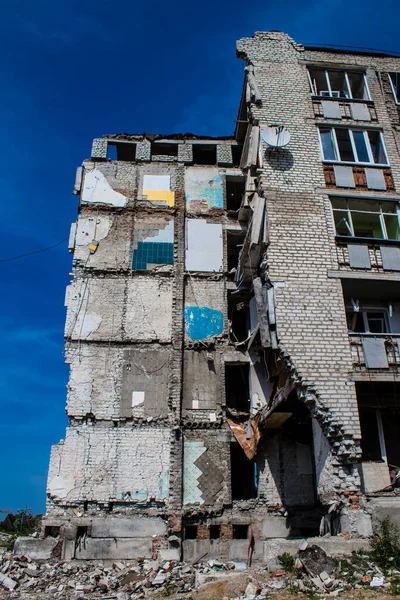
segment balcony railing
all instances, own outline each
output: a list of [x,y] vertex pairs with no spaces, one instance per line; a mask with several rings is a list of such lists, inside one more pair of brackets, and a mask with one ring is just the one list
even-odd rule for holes
[[[384,272],[383,266],[381,250],[380,244],[372,243],[368,243],[368,251],[370,262],[372,272]],[[336,240],[336,250],[339,269],[342,270],[352,271],[353,269],[350,265],[350,261],[348,247],[348,243]]]
[[[372,165],[366,167],[354,165],[348,165],[352,169],[355,187],[356,190],[368,191],[367,178],[365,171],[365,168],[375,168],[380,169],[383,173],[384,181],[386,185],[386,191],[394,191],[395,189],[390,167],[375,167]],[[335,188],[339,187],[344,190],[343,186],[338,186],[335,179],[334,165],[325,163],[323,166],[326,186],[329,188]]]
[[[349,339],[353,366],[357,371],[388,369],[397,371],[400,367],[400,354],[399,350],[400,338],[400,334],[357,334],[349,333]],[[373,367],[368,366],[368,356],[365,356],[364,347],[363,343],[366,338],[373,339],[382,344],[385,355],[386,353],[387,366]]]
[[[342,119],[353,119],[351,108],[351,102],[344,100],[340,100],[338,101],[340,112]],[[315,117],[320,118],[324,118],[323,108],[322,107],[321,100],[313,99],[313,105],[314,113]],[[371,104],[364,103],[367,104],[370,117],[370,121],[374,122],[378,121],[375,107]],[[330,97],[325,100],[332,100]]]

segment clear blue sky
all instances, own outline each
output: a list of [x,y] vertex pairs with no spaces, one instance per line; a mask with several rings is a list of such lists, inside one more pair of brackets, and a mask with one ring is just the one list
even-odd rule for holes
[[[1,183],[0,259],[54,244],[66,237],[77,213],[77,198],[71,195],[76,167],[89,156],[92,139],[108,132],[191,132],[214,135],[232,134],[243,80],[244,63],[235,57],[235,40],[261,30],[276,29],[286,31],[298,42],[364,46],[400,51],[398,0],[352,0],[326,0],[247,3],[239,0],[163,1],[130,2],[123,0],[89,2],[85,0],[7,0],[1,5],[0,40],[1,95],[0,104],[2,142]],[[46,476],[50,447],[64,436],[66,421],[64,410],[68,371],[63,361],[64,292],[72,262],[65,243],[49,252],[10,262],[0,262],[2,309],[0,315],[0,450],[1,464],[0,509],[17,509],[27,504],[36,511],[44,511]]]

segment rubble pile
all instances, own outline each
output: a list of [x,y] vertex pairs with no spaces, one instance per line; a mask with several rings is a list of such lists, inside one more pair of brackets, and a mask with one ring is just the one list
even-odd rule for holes
[[370,559],[368,555],[357,553],[332,559],[317,544],[309,545],[303,540],[295,557],[287,555],[280,558],[283,568],[269,572],[264,564],[248,568],[245,563],[208,560],[199,561],[189,564],[180,562],[143,559],[132,561],[116,561],[108,564],[101,561],[82,561],[60,562],[56,560],[33,560],[25,556],[16,556],[0,548],[0,598],[5,599],[46,600],[51,598],[63,600],[91,600],[98,597],[104,600],[125,600],[179,595],[183,598],[193,597],[193,593],[214,583],[232,579],[234,593],[223,596],[227,599],[261,600],[280,593],[330,596],[335,597],[342,593],[354,589],[387,588],[390,593],[400,594],[400,572],[393,569],[384,574]]

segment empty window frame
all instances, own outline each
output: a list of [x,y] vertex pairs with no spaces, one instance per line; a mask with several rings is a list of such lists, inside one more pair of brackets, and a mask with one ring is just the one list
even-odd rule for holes
[[369,164],[374,164],[383,166],[387,166],[388,162],[382,134],[377,130],[367,130],[340,128],[318,127],[323,159],[324,161],[348,163]]
[[122,142],[108,142],[108,146],[107,157],[110,160],[133,162],[136,160],[136,143]]
[[331,198],[332,209],[336,233],[339,236],[350,237],[354,237],[400,241],[400,219],[399,204],[396,202],[361,199],[339,198]]
[[151,152],[152,156],[161,156],[178,157],[178,144],[157,142],[151,142]]
[[226,206],[227,210],[231,210],[236,211],[240,208],[242,200],[243,195],[245,191],[245,179],[242,177],[226,176]]
[[308,77],[312,95],[323,97],[352,99],[363,100],[371,100],[365,73],[356,71],[330,70],[308,68]]
[[396,104],[400,104],[400,73],[396,72],[390,72],[389,74],[388,72],[389,79],[392,89]]
[[358,333],[385,334],[390,333],[389,321],[387,311],[385,308],[370,308],[366,307],[362,308],[357,312],[355,312],[353,307],[346,307],[346,314],[348,330],[351,333]]
[[217,165],[217,145],[195,144],[195,142],[192,146],[193,150],[193,164],[210,165]]

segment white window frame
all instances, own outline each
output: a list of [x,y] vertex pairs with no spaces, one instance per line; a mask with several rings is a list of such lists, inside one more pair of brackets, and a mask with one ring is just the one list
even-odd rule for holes
[[[365,130],[353,128],[337,128],[330,126],[322,126],[317,128],[318,132],[322,162],[358,165],[364,165],[368,166],[370,165],[384,167],[390,166],[382,133],[380,130]],[[355,161],[344,161],[340,159],[339,145],[338,144],[336,134],[336,129],[344,129],[348,131],[351,145]],[[368,132],[376,132],[379,134],[382,147],[386,159],[386,163],[374,163],[373,154],[370,143]],[[337,158],[335,159],[325,159],[323,151],[322,139],[321,136],[320,129],[330,129],[334,148],[334,152]],[[369,159],[369,162],[363,162],[358,159],[358,155],[353,135],[354,131],[363,133],[365,143]]]
[[[371,97],[368,84],[367,82],[366,73],[362,72],[364,84],[364,88],[366,93],[367,98],[353,98],[351,86],[349,78],[349,73],[360,73],[357,71],[350,71],[338,69],[321,69],[310,65],[307,68],[307,73],[312,95],[320,98],[325,97],[335,98],[342,101],[348,100],[352,100],[371,101]],[[348,96],[344,97],[340,97],[332,95],[337,90],[332,90],[329,75],[329,71],[336,71],[344,73]],[[329,92],[329,95],[322,94],[317,94],[313,82],[311,78],[310,70],[316,70],[323,71],[325,75],[325,79],[327,84],[327,90],[325,90]]]
[[[392,91],[394,99],[396,105],[400,105],[400,101],[398,99],[397,101],[397,96],[396,89],[393,82],[392,78],[391,73],[396,73],[398,72],[388,72],[388,75]],[[398,73],[398,74],[400,80],[400,73]]]
[[[398,222],[400,228],[400,205],[397,201],[388,200],[391,202],[396,202],[396,213],[385,213],[382,208],[380,203],[379,212],[371,211],[367,211],[352,209],[348,207],[348,201],[367,200],[364,198],[343,197],[331,196],[331,205],[332,221],[336,236],[357,239],[364,239],[355,235],[352,217],[352,213],[364,213],[368,212],[379,216],[380,223],[384,238],[368,238],[379,243],[379,241],[384,240],[395,242],[400,242],[400,240],[394,240],[388,237],[385,219],[385,215],[393,216],[397,216]],[[335,211],[337,211],[347,215],[346,219],[351,236],[341,236],[336,232],[335,215]],[[346,209],[336,208],[332,205],[332,200],[336,199],[346,200]],[[385,201],[385,199],[370,199],[375,202],[378,201],[378,202]]]

